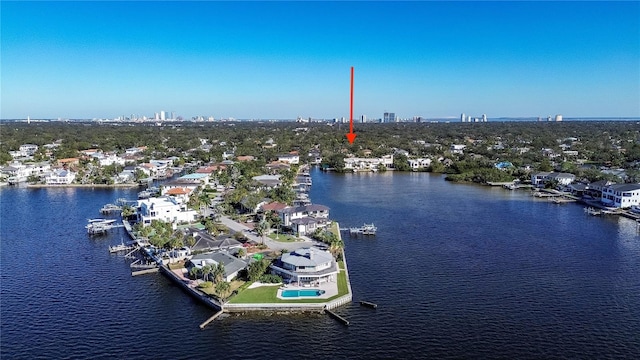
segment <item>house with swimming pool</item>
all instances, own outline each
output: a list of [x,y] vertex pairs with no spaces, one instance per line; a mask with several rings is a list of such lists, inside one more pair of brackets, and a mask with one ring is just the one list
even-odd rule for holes
[[282,277],[285,283],[294,283],[300,286],[317,286],[324,283],[337,281],[337,276],[339,269],[337,264],[331,253],[314,247],[306,247],[297,249],[289,253],[285,253],[270,266],[271,272]]

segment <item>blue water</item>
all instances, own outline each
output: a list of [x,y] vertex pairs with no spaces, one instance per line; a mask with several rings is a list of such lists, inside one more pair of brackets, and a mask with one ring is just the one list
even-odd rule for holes
[[281,296],[286,298],[293,297],[316,297],[321,295],[325,292],[321,290],[282,290],[281,295]]
[[[121,197],[135,198],[137,190],[49,189],[0,188],[0,359],[76,359],[221,358],[225,359],[315,357],[355,359],[390,358],[567,358],[640,358],[640,239],[634,222],[623,218],[586,216],[578,204],[558,205],[527,196],[525,192],[447,183],[438,175],[413,173],[355,174],[327,174],[313,171],[312,201],[331,207],[331,217],[345,227],[374,223],[379,228],[376,237],[352,237],[343,233],[355,303],[335,310],[352,323],[348,328],[326,315],[235,315],[212,322],[203,332],[197,326],[213,314],[159,274],[131,277],[127,259],[107,252],[109,246],[119,244],[125,235],[121,228],[101,237],[88,237],[84,228],[88,218],[100,217],[99,208]],[[377,303],[377,310],[358,306],[360,299]],[[288,346],[275,346],[285,339]]]

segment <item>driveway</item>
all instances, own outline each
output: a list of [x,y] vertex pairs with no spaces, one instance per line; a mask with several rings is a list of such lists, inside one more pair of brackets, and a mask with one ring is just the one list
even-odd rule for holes
[[[309,247],[316,244],[320,244],[320,243],[305,236],[300,236],[305,241],[291,242],[283,242],[275,241],[264,235],[264,244],[270,249],[276,251],[286,249],[292,251],[302,247]],[[234,232],[242,232],[249,240],[254,241],[259,244],[263,242],[262,237],[256,235],[255,232],[250,232],[251,229],[246,226],[231,219],[225,216],[220,216],[219,220],[224,225]]]

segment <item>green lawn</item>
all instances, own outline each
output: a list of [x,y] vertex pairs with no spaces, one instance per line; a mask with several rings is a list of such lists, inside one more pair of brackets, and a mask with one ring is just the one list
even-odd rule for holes
[[333,233],[339,238],[340,238],[340,231],[338,225],[338,223],[334,221],[335,222],[332,222],[330,227],[329,230],[329,231]]
[[338,275],[338,294],[328,299],[310,299],[288,300],[284,300],[277,298],[277,292],[280,286],[264,286],[256,288],[244,290],[230,300],[229,303],[241,304],[262,303],[319,303],[328,302],[344,295],[348,293],[347,281],[345,272],[341,271]]
[[299,240],[295,237],[290,235],[282,234],[278,234],[277,239],[275,233],[272,233],[267,236],[273,240],[280,242],[295,242]]

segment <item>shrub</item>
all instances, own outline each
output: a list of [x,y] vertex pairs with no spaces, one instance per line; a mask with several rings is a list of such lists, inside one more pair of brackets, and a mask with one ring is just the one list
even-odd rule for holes
[[213,283],[209,281],[206,281],[201,283],[197,286],[200,288],[209,288],[213,286]]
[[282,282],[282,278],[280,276],[271,274],[265,274],[261,276],[260,275],[259,281],[263,283],[280,283]]

